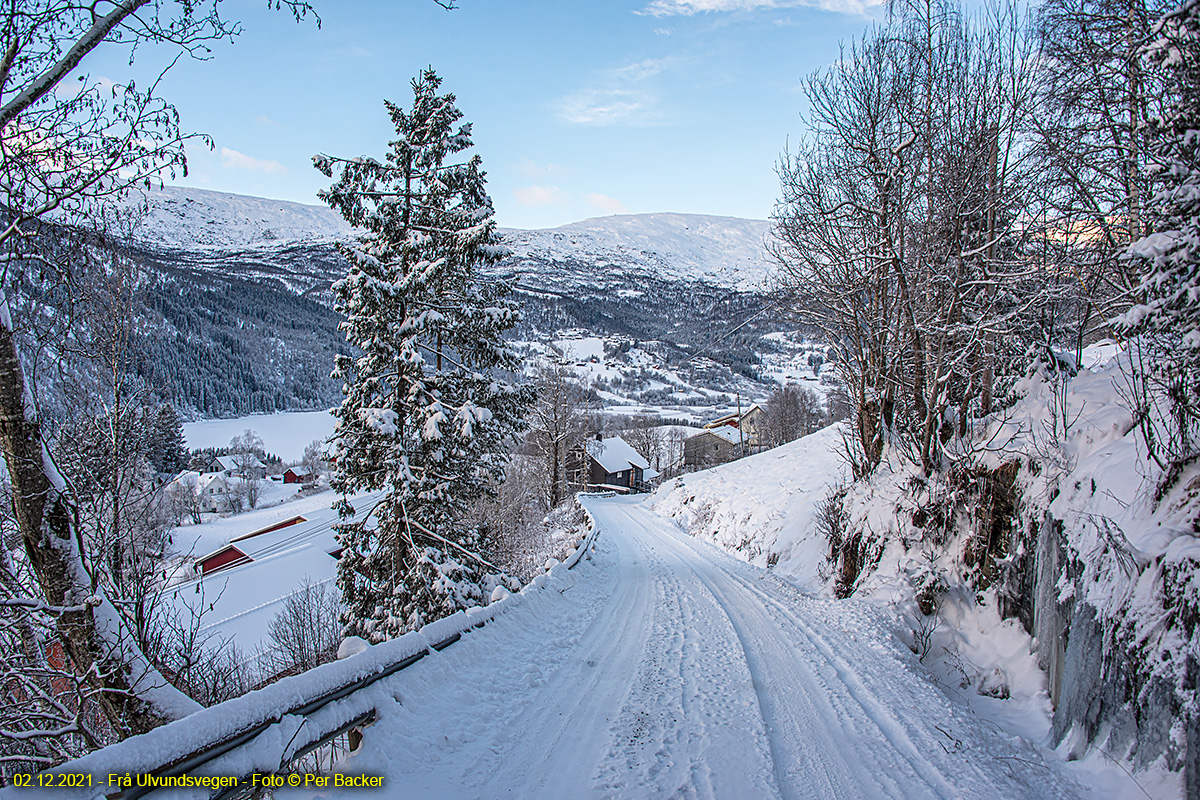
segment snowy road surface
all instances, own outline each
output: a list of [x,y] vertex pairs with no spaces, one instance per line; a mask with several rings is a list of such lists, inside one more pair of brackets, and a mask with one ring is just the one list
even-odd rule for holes
[[672,797],[705,798],[1043,798],[1087,796],[1052,756],[970,714],[920,675],[915,659],[866,605],[808,597],[771,575],[687,535],[631,498],[587,499],[600,530],[596,556],[513,611],[388,681],[397,703],[381,709],[379,721],[367,730],[363,747],[340,771],[384,774],[389,796],[487,798]]

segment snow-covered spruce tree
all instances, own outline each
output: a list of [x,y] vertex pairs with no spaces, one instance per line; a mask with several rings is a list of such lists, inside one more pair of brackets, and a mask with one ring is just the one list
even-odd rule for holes
[[[489,481],[501,479],[510,437],[520,429],[530,393],[502,377],[518,366],[518,357],[501,336],[519,320],[506,283],[485,280],[478,270],[503,258],[478,154],[460,161],[453,158],[472,146],[470,124],[463,124],[452,94],[438,95],[441,80],[428,68],[412,82],[413,104],[409,110],[384,101],[398,134],[383,162],[370,158],[342,159],[318,155],[313,162],[335,184],[318,195],[352,224],[367,231],[355,244],[342,246],[350,271],[332,287],[347,339],[359,354],[339,357],[334,375],[344,381],[344,396],[332,441],[337,462],[331,486],[341,494],[339,535],[343,546],[338,579],[345,606],[345,632],[379,642],[480,601],[498,571],[486,560],[477,532],[462,518],[467,506],[487,492]],[[352,520],[353,509],[346,497],[354,492],[384,489],[383,498],[360,519]]]
[[1164,184],[1151,205],[1151,233],[1130,246],[1130,255],[1146,267],[1139,291],[1140,301],[1118,320],[1127,333],[1138,338],[1134,342],[1142,357],[1135,383],[1139,416],[1151,456],[1165,469],[1159,487],[1160,497],[1179,478],[1182,468],[1200,457],[1200,0],[1187,0],[1179,9],[1163,17],[1155,28],[1158,35],[1147,48],[1148,57],[1168,69],[1174,91],[1173,103],[1150,126],[1151,145],[1163,168]]

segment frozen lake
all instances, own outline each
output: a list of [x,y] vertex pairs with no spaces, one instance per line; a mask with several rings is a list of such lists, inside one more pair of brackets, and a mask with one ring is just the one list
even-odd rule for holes
[[335,420],[329,410],[318,411],[286,412],[270,415],[257,415],[231,419],[209,420],[182,424],[188,448],[221,447],[228,446],[231,439],[249,429],[261,437],[268,452],[277,455],[285,462],[297,461],[302,458],[305,447],[315,439],[325,440],[333,431]]

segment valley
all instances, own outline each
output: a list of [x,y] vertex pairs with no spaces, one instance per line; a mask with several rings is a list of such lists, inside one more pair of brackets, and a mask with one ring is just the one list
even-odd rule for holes
[[[738,400],[761,402],[780,381],[821,383],[807,357],[821,348],[806,338],[804,327],[776,307],[770,293],[769,222],[678,213],[604,217],[542,231],[502,231],[511,253],[489,276],[510,283],[524,315],[512,338],[530,358],[565,359],[606,405],[690,420],[735,406]],[[140,297],[148,331],[140,371],[146,379],[191,418],[222,417],[327,408],[340,401],[340,387],[328,376],[336,353],[347,352],[329,287],[346,269],[335,243],[354,233],[325,208],[169,187],[146,195],[147,211],[127,252],[143,266],[147,279]],[[589,340],[588,358],[572,357],[555,342]]]

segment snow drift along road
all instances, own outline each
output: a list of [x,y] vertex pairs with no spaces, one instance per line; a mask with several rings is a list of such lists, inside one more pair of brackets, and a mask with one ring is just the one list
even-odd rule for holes
[[954,704],[918,674],[912,657],[866,605],[807,597],[773,576],[688,536],[632,498],[585,499],[601,531],[594,563],[549,585],[539,598],[467,636],[457,647],[422,661],[389,681],[396,704],[385,705],[360,750],[341,770],[386,775],[385,784],[415,796],[462,797],[963,798],[1059,798],[1085,795],[1057,761],[1030,743],[999,733]]

